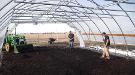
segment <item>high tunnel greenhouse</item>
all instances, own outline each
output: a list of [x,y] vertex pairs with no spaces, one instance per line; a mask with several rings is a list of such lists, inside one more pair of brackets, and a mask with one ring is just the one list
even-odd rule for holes
[[[135,1],[133,0],[1,0],[0,3],[0,48],[2,48],[4,38],[7,34],[7,28],[11,30],[8,31],[11,31],[20,24],[29,23],[37,24],[42,23],[65,23],[76,30],[80,44],[81,47],[85,47],[85,45],[84,40],[95,41],[97,42],[102,40],[102,36],[100,35],[102,32],[106,32],[110,37],[111,41],[111,43],[115,45],[118,44],[123,44],[124,49],[126,50],[130,50],[127,45],[135,45]],[[116,46],[115,49],[117,49]]]
[[[0,75],[57,75],[135,75],[135,59],[135,44],[135,0],[0,0]],[[43,47],[39,47],[35,46],[33,52],[28,53],[12,54],[4,52],[3,49],[4,40],[17,26],[25,24],[30,25],[28,24],[38,25],[40,24],[45,25],[45,23],[59,23],[66,24],[75,30],[75,33],[79,42],[77,48],[59,47],[54,46],[49,48],[45,46]],[[106,32],[109,37],[111,42],[111,46],[109,47],[109,51],[111,54],[111,60],[105,60],[105,62],[100,59],[101,54],[103,47],[100,45],[103,44],[103,39],[102,32]]]

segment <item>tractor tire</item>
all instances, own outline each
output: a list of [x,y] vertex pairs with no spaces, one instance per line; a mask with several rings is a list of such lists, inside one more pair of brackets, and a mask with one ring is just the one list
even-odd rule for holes
[[5,45],[5,49],[7,53],[8,52],[10,51],[10,46],[7,42]]
[[24,41],[21,41],[20,44],[21,45],[25,44]]

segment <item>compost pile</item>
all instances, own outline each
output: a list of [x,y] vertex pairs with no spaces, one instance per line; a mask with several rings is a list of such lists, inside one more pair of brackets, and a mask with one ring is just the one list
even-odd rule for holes
[[0,75],[135,75],[135,60],[132,60],[118,57],[114,56],[110,56],[112,57],[112,59],[108,61],[98,58],[102,55],[99,53],[93,52],[89,50],[82,49],[76,48],[72,49],[59,47],[35,47],[33,51],[34,52],[21,53],[19,54],[5,53],[3,59],[3,64],[1,68],[0,69]]

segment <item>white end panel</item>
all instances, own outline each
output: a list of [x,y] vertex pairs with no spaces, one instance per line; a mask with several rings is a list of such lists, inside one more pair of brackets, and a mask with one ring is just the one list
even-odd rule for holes
[[76,29],[76,33],[79,41],[80,42],[80,46],[81,48],[85,47],[85,44],[82,36],[80,31]]

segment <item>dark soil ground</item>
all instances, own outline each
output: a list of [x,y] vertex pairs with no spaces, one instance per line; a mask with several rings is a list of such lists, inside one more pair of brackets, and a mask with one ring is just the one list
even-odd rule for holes
[[33,52],[29,52],[24,54],[19,54],[5,53],[3,57],[3,64],[1,68],[0,69],[0,75],[135,75],[135,60],[132,60],[118,57],[114,56],[111,56],[111,60],[105,60],[98,58],[102,55],[100,54],[89,50],[81,49],[77,48],[73,49],[58,47],[35,47]]

